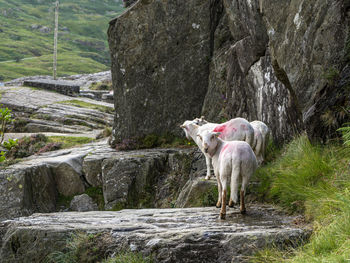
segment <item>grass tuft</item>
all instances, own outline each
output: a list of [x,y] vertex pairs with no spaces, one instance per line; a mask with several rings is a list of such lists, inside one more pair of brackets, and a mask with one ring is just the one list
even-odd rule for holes
[[103,112],[112,114],[114,113],[114,109],[113,108],[97,104],[95,104],[79,100],[69,100],[65,101],[61,101],[57,103],[68,105],[71,105],[77,107],[86,108],[96,110]]
[[282,206],[291,213],[304,213],[307,220],[313,224],[314,231],[308,243],[296,249],[282,250],[278,248],[267,248],[252,258],[250,262],[347,262],[350,258],[350,168],[349,164],[350,156],[348,149],[341,145],[329,144],[325,146],[317,145],[312,145],[306,136],[300,136],[286,146],[281,157],[264,167],[259,168],[256,175],[262,182],[258,190],[261,199],[271,201]]

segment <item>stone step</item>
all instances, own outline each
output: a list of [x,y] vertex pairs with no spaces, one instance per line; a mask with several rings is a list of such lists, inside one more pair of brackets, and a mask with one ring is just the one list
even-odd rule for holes
[[145,255],[152,255],[155,262],[182,262],[207,263],[243,262],[257,250],[263,248],[267,245],[291,245],[307,238],[311,232],[305,228],[296,227],[293,223],[294,217],[287,216],[269,205],[250,205],[247,215],[241,215],[237,209],[229,208],[226,220],[218,220],[219,211],[216,207],[171,209],[149,209],[95,212],[75,212],[44,214],[35,214],[31,216],[3,222],[0,229],[2,244],[0,255],[3,263],[28,262],[42,262],[47,255],[55,251],[63,251],[67,240],[72,234],[80,232],[93,233],[107,233],[110,237],[107,245],[109,252],[117,252],[123,250],[138,251]]

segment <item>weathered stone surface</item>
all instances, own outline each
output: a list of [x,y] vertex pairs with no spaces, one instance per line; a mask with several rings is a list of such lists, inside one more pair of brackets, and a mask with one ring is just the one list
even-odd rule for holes
[[182,2],[168,0],[164,1],[139,1],[115,20],[111,21],[108,32],[110,49],[112,56],[112,70],[114,93],[119,95],[115,97],[116,120],[114,128],[112,144],[121,139],[153,133],[158,134],[169,132],[178,134],[182,131],[177,127],[183,120],[192,118],[200,113],[208,82],[210,50],[210,6],[213,1],[203,1],[197,0]]
[[[179,123],[199,116],[197,105],[201,105],[202,114],[210,121],[218,122],[235,117],[245,117],[251,121],[257,119],[268,124],[276,141],[283,141],[305,129],[311,137],[326,139],[335,135],[335,129],[350,118],[344,109],[350,104],[347,87],[349,82],[349,47],[347,43],[349,32],[349,13],[350,3],[346,1],[315,1],[243,0],[231,1],[225,0],[209,1],[199,10],[195,7],[197,0],[190,0],[186,5],[169,5],[167,1],[140,1],[129,9],[125,14],[111,22],[109,34],[113,68],[112,72],[115,91],[119,96],[115,99],[116,105],[121,105],[122,109],[117,110],[114,134],[116,138],[152,133],[154,130],[173,131],[175,126],[168,120],[175,119]],[[208,69],[198,74],[192,70],[182,70],[173,66],[176,71],[171,75],[158,73],[162,65],[152,54],[162,54],[167,51],[168,57],[175,57],[169,50],[174,50],[174,42],[169,40],[178,35],[166,28],[170,20],[172,30],[181,27],[178,34],[187,32],[187,24],[200,25],[200,35],[209,46],[209,50],[194,49],[186,45],[198,35],[189,31],[190,38],[177,39],[182,53],[186,58],[186,62],[180,64],[177,58],[172,60],[185,68],[198,68],[197,63],[202,58],[208,58]],[[192,94],[183,95],[181,87],[183,80],[196,83],[195,93],[207,93],[204,100],[196,99],[196,107],[176,101],[180,97],[184,103]],[[160,83],[163,87],[157,89],[164,95],[160,96],[144,87],[155,87]],[[142,121],[142,118],[155,120],[153,113],[161,116],[163,120],[152,122]],[[148,103],[142,104],[148,95],[152,95],[157,104]],[[187,8],[192,8],[190,18],[187,23],[180,20],[187,15]],[[169,109],[177,113],[178,119],[162,113]],[[206,27],[194,20],[199,15],[203,17]],[[153,32],[158,32],[152,44],[148,44]],[[158,16],[144,16],[146,9],[148,14],[157,11]],[[165,77],[170,81],[175,75],[178,82],[162,81]],[[169,10],[173,11],[165,16],[159,10]],[[138,105],[129,103],[132,98],[138,101]],[[136,125],[142,126],[142,131],[135,131]],[[172,101],[176,108],[170,107],[168,101]],[[186,109],[191,109],[190,114],[183,114]],[[145,25],[149,26],[148,30],[141,30]],[[199,83],[198,77],[206,80]],[[175,20],[171,20],[173,16],[180,17]],[[189,58],[196,56],[195,62]],[[143,117],[136,120],[135,115]],[[134,120],[127,124],[125,120]],[[172,94],[175,90],[181,93]],[[165,124],[164,119],[170,122]]]
[[[107,126],[112,126],[113,122],[113,115],[102,110],[85,107],[80,107],[73,105],[69,105],[69,101],[73,101],[71,97],[60,94],[41,90],[35,90],[24,87],[6,87],[2,89],[2,95],[0,103],[9,108],[13,111],[16,121],[15,120],[13,131],[18,132],[49,132],[72,133],[80,133],[85,132],[89,133],[95,129],[103,129]],[[113,112],[113,104],[82,98],[73,98],[76,100],[86,103],[102,106]],[[65,104],[60,103],[65,102]]]
[[184,187],[180,193],[176,202],[176,207],[200,207],[204,205],[210,205],[214,206],[216,204],[218,196],[217,183],[216,179],[206,180],[202,177],[203,178],[194,178],[193,180],[189,180]]
[[24,165],[19,168],[18,166],[13,166],[9,169],[0,171],[0,192],[2,197],[0,200],[0,220],[26,215],[29,215],[35,212],[50,212],[55,211],[58,193],[55,186],[55,182],[49,166],[41,165],[28,166]]
[[52,173],[54,177],[56,184],[57,189],[60,194],[67,197],[83,193],[85,190],[85,186],[84,182],[82,178],[83,177],[82,166],[83,159],[86,154],[80,154],[76,155],[72,154],[68,154],[70,155],[66,155],[55,157],[50,160],[46,161],[50,166],[51,164]]
[[173,206],[181,190],[189,178],[197,175],[197,171],[202,170],[205,164],[201,153],[193,149],[153,149],[124,152],[118,152],[110,148],[106,141],[92,143],[82,147],[45,153],[27,158],[23,161],[0,171],[0,175],[2,179],[0,186],[0,195],[7,198],[0,199],[0,220],[31,214],[35,212],[51,212],[56,211],[56,203],[58,194],[68,197],[74,195],[83,193],[89,186],[102,187],[106,209],[129,207],[168,207]]
[[13,263],[40,262],[50,253],[54,251],[62,251],[65,246],[65,240],[73,233],[81,231],[91,233],[109,233],[111,237],[110,242],[110,250],[117,251],[124,249],[130,249],[148,255],[152,254],[156,262],[176,262],[211,263],[242,262],[255,251],[264,247],[268,244],[281,245],[289,245],[306,238],[310,234],[307,230],[295,227],[292,223],[294,217],[286,216],[269,206],[249,206],[247,215],[242,216],[237,209],[228,209],[227,220],[221,222],[218,218],[218,210],[214,208],[159,209],[123,210],[119,212],[94,212],[78,213],[74,212],[45,214],[35,214],[29,217],[8,221],[0,226],[2,245],[0,255],[4,263],[9,262]]
[[74,196],[74,197],[70,204],[70,210],[73,211],[82,212],[93,211],[97,211],[99,210],[97,204],[93,202],[92,198],[86,194],[81,194],[83,195]]

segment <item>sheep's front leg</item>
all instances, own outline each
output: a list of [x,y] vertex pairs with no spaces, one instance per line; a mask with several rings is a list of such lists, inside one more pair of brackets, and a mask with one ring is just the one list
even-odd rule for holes
[[210,157],[206,154],[205,153],[206,164],[207,170],[207,174],[205,178],[207,180],[209,180],[211,177],[211,161]]
[[226,217],[226,204],[227,188],[227,182],[225,178],[221,178],[222,192],[222,198],[220,214],[220,219],[225,219]]
[[218,200],[216,206],[218,208],[220,208],[222,203],[222,187],[219,174],[216,172],[215,171],[215,176],[217,180],[218,190]]

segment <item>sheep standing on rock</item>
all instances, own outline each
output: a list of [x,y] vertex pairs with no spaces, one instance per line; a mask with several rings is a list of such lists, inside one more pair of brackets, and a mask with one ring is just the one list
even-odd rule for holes
[[203,151],[211,157],[214,169],[215,176],[217,177],[218,183],[219,201],[218,199],[217,207],[221,206],[220,219],[225,219],[226,215],[226,206],[227,184],[231,175],[231,194],[229,202],[229,206],[231,207],[238,202],[238,195],[237,195],[239,183],[241,180],[240,203],[240,210],[243,215],[246,211],[244,197],[250,179],[257,167],[257,161],[254,153],[249,144],[243,141],[225,141],[219,138],[221,134],[220,132],[200,131],[197,136],[199,139]]
[[231,141],[235,140],[244,141],[253,147],[254,139],[254,130],[248,121],[242,118],[236,118],[221,124],[213,123],[209,123],[202,118],[197,118],[192,121],[185,121],[184,124],[180,126],[184,131],[187,139],[193,139],[200,149],[204,154],[206,159],[207,172],[206,179],[210,179],[211,175],[210,168],[210,158],[203,150],[201,144],[198,140],[197,134],[201,132],[206,131],[220,132],[220,138],[227,141]]

